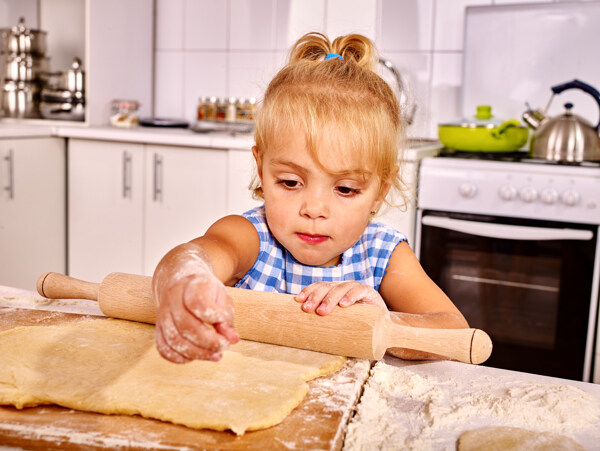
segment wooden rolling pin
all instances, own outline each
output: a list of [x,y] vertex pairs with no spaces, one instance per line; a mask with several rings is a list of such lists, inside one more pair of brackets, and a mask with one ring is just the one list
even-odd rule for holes
[[[335,308],[331,314],[324,316],[306,313],[292,295],[257,291],[227,287],[234,302],[234,326],[242,339],[288,346],[350,357],[380,360],[389,347],[406,348],[431,353],[462,362],[477,364],[484,362],[491,354],[492,344],[488,335],[479,329],[434,329],[405,326],[395,323],[386,309],[374,305],[356,304],[349,308]],[[38,279],[37,290],[42,296],[53,299],[85,299],[98,301],[101,312],[110,317],[155,324],[156,308],[151,289],[151,277],[111,272],[100,284],[87,282],[56,273],[45,273]]]

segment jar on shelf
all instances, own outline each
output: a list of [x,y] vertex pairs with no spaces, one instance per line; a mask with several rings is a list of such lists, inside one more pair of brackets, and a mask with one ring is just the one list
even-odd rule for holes
[[230,122],[235,122],[236,120],[237,103],[237,99],[234,97],[229,97],[226,110],[226,114],[225,121]]
[[248,101],[247,106],[246,119],[249,121],[254,121],[255,116],[257,99],[255,97],[251,97]]
[[217,98],[216,120],[219,121],[225,121],[227,109],[227,102],[225,99]]
[[198,102],[197,111],[197,120],[199,121],[208,119],[207,118],[207,114],[209,99],[208,97],[200,97]]
[[133,100],[116,99],[111,102],[111,109],[110,124],[116,127],[129,128],[137,126],[139,123],[139,112],[140,102]]
[[217,105],[218,101],[217,97],[213,96],[212,96],[208,98],[206,109],[206,113],[205,120],[217,121]]

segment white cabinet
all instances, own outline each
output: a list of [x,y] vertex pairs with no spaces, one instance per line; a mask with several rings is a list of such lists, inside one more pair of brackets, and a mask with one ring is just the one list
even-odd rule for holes
[[226,214],[227,150],[204,149],[72,139],[69,142],[69,275],[91,281],[99,281],[109,273],[114,271],[151,275],[161,257],[174,246],[202,235],[213,222]]
[[143,246],[144,155],[144,146],[140,144],[111,143],[96,141],[70,140],[68,165],[69,189],[69,274],[75,277],[98,282],[110,272],[141,273],[143,268],[142,254]]
[[[47,32],[47,55],[50,59],[50,71],[64,71],[69,69],[74,57],[78,57],[82,60],[85,73],[85,88],[86,104],[85,125],[106,125],[109,121],[111,99],[134,99],[141,103],[140,116],[150,116],[152,112],[152,103],[154,40],[154,2],[149,0],[38,0],[31,3],[30,17],[25,17],[25,23],[30,26],[37,23],[38,27]],[[49,120],[22,119],[26,122],[45,122]],[[0,14],[4,14],[3,5],[0,0]]]
[[228,150],[228,157],[227,182],[227,214],[240,214],[261,204],[263,201],[258,201],[252,198],[252,194],[249,188],[250,183],[255,172],[254,169],[255,165],[253,156],[251,151],[245,150]]
[[65,139],[55,138],[0,139],[0,284],[31,290],[35,289],[36,280],[43,273],[49,271],[64,272],[66,268],[65,159]]
[[144,227],[145,244],[144,269],[145,274],[151,274],[161,258],[173,247],[202,235],[211,224],[226,214],[226,192],[227,150],[222,150],[146,145],[146,193]]

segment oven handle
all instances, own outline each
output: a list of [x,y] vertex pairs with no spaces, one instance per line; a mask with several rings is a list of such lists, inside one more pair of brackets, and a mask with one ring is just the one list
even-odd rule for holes
[[564,229],[538,227],[520,226],[462,220],[445,217],[433,216],[422,216],[422,224],[430,226],[442,228],[472,235],[494,238],[513,240],[528,240],[533,241],[556,240],[591,240],[593,237],[593,232],[589,230],[585,230],[562,228]]

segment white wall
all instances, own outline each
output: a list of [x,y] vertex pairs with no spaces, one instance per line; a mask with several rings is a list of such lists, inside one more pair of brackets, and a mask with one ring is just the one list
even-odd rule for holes
[[[360,32],[375,40],[381,55],[391,60],[412,79],[418,99],[418,115],[411,131],[412,136],[437,137],[437,123],[455,119],[460,116],[460,99],[463,58],[463,21],[465,6],[504,4],[508,0],[156,0],[155,83],[155,114],[159,116],[178,117],[194,120],[197,101],[201,95],[260,97],[264,88],[277,69],[284,64],[287,49],[305,31],[322,31],[331,37],[352,32]],[[532,3],[532,0],[511,0],[510,3]]]

